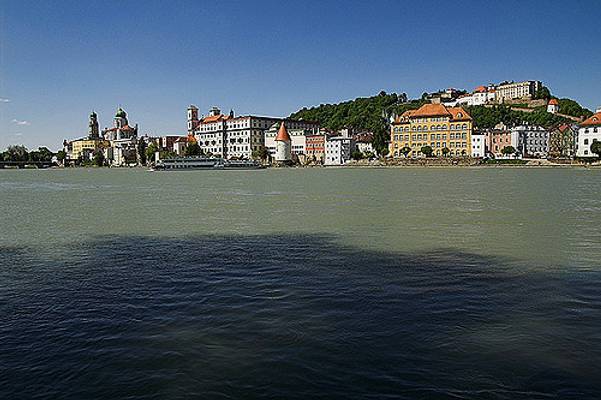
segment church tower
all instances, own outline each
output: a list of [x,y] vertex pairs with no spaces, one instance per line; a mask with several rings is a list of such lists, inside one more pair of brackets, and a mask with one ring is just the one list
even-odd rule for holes
[[199,121],[198,114],[198,109],[195,105],[190,105],[187,110],[187,124],[188,136],[193,135],[194,131],[194,130],[198,125]]
[[97,115],[94,111],[90,114],[89,119],[89,123],[88,138],[91,140],[98,140],[99,138],[99,126],[98,122]]
[[126,112],[120,107],[119,108],[115,116],[114,121],[114,127],[117,128],[122,128],[128,125],[127,116]]

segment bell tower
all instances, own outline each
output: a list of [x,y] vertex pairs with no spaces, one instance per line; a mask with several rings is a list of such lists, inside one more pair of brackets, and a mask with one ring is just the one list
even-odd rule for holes
[[193,135],[194,131],[194,130],[197,126],[199,121],[198,116],[198,109],[195,105],[190,105],[187,110],[187,125],[188,135]]
[[98,140],[99,138],[99,126],[97,116],[97,115],[94,111],[90,114],[89,119],[89,123],[88,138],[92,140]]

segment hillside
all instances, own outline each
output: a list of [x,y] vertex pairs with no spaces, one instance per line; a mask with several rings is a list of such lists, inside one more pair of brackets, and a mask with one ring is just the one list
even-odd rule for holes
[[387,144],[389,140],[389,130],[387,117],[395,113],[399,114],[408,109],[416,109],[425,103],[421,99],[408,102],[405,94],[387,93],[382,91],[378,95],[365,98],[360,98],[335,104],[322,104],[316,107],[302,109],[289,116],[294,119],[301,119],[319,121],[323,127],[336,130],[346,127],[352,127],[358,129],[365,129],[374,133],[374,147],[381,152],[387,149]]
[[[386,153],[389,139],[388,117],[395,114],[399,115],[410,109],[416,109],[425,104],[425,100],[407,100],[406,94],[388,93],[383,91],[375,96],[356,99],[335,104],[322,104],[316,107],[304,108],[292,114],[290,118],[318,121],[323,127],[336,130],[346,127],[368,130],[374,132],[374,147],[381,153]],[[509,126],[527,123],[547,127],[562,123],[570,123],[570,120],[560,116],[547,113],[545,107],[539,107],[529,112],[525,112],[513,110],[506,106],[499,105],[490,107],[480,106],[466,107],[467,111],[471,114],[474,120],[474,127],[482,129],[491,128],[501,122]],[[558,99],[560,104],[560,110],[567,115],[578,117],[583,116],[587,117],[591,115],[591,111],[581,107],[576,101],[569,99]]]

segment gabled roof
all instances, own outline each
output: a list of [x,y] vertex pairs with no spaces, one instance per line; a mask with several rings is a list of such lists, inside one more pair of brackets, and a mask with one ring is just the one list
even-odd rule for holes
[[590,117],[581,123],[581,126],[601,126],[601,112],[599,112],[594,114]]
[[277,135],[275,139],[275,141],[281,141],[290,142],[291,140],[286,128],[284,122],[282,121]]
[[548,105],[559,105],[559,103],[557,99],[553,98],[554,99],[550,99],[548,103]]
[[483,86],[477,86],[479,87],[475,88],[474,92],[477,92],[482,93],[487,91],[487,88]]

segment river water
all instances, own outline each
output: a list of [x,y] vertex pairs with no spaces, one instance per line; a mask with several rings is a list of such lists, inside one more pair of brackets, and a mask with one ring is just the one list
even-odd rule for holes
[[140,169],[0,170],[0,399],[75,399],[306,398],[509,399],[601,399],[601,169],[462,168],[398,169],[288,169],[253,171],[212,171],[148,172]]

